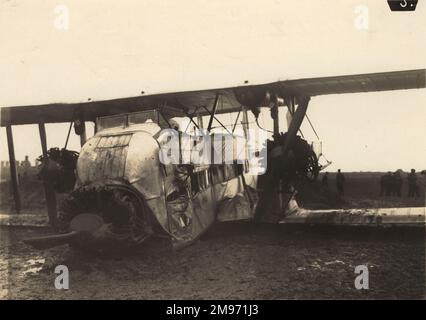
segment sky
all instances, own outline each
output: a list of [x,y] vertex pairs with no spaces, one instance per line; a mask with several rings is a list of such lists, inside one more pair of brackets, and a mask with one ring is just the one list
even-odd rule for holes
[[[352,1],[305,0],[291,1],[268,0],[256,1],[229,0],[167,1],[100,1],[0,0],[0,106],[28,105],[57,102],[76,102],[135,96],[144,90],[146,94],[242,85],[246,79],[252,84],[290,79],[426,68],[426,5],[420,1],[415,12],[391,12],[385,0]],[[426,89],[401,91],[322,96],[312,98],[307,112],[322,141],[324,155],[333,162],[330,171],[340,168],[345,171],[383,171],[414,168],[421,170],[426,169]],[[15,126],[13,130],[17,160],[27,155],[34,160],[41,152],[37,126]],[[62,147],[65,141],[68,124],[47,125],[48,145]],[[8,160],[5,128],[0,128],[0,160]],[[317,140],[305,121],[301,129],[309,140]],[[69,145],[72,149],[79,150],[79,138],[72,134]],[[266,115],[260,120],[268,123]]]

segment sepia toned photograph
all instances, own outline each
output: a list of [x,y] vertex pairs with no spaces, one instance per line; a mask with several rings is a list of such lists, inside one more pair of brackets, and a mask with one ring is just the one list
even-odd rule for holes
[[[426,1],[372,0],[325,1],[255,0],[160,0],[91,1],[73,0],[0,0],[0,241],[0,300],[165,300],[165,305],[152,311],[162,317],[261,316],[266,310],[262,300],[426,300],[426,23]],[[201,300],[211,301],[204,308],[196,302]]]

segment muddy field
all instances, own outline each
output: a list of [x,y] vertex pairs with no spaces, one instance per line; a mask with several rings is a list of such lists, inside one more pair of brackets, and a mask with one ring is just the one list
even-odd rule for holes
[[[65,246],[45,251],[35,251],[23,244],[20,240],[26,237],[47,234],[48,230],[37,228],[1,227],[0,268],[0,294],[3,299],[227,299],[334,299],[338,298],[359,299],[425,299],[425,231],[417,229],[375,229],[327,228],[280,225],[270,226],[245,223],[228,223],[215,226],[196,243],[182,250],[173,252],[164,249],[145,251],[119,257],[94,257],[76,252]],[[70,289],[62,291],[54,288],[54,267],[61,264],[68,266],[70,273]],[[354,286],[354,267],[361,264],[367,265],[369,269],[369,290],[357,290]]]
[[[116,257],[97,257],[76,252],[65,246],[43,251],[36,251],[22,243],[21,239],[50,233],[46,228],[10,227],[0,226],[0,298],[5,299],[245,299],[334,299],[338,298],[351,299],[425,299],[425,229],[332,228],[280,225],[256,225],[248,223],[227,223],[215,226],[198,241],[191,246],[179,251],[170,251],[151,244],[150,249]],[[407,198],[403,186],[403,197],[379,198],[379,173],[348,173],[345,199],[337,199],[334,184],[334,175],[330,176],[329,187],[326,191],[319,183],[302,187],[298,197],[299,202],[306,208],[321,209],[329,208],[404,207],[425,206],[424,188],[421,189],[421,197],[414,199]],[[24,212],[33,214],[37,212],[44,215],[44,199],[41,182],[34,177],[21,184]],[[70,290],[61,291],[54,288],[55,276],[54,267],[61,264],[68,266],[70,273]],[[370,282],[368,290],[357,290],[354,285],[356,265],[368,265]],[[1,183],[0,187],[2,196],[0,207],[9,213],[12,202],[7,183]]]

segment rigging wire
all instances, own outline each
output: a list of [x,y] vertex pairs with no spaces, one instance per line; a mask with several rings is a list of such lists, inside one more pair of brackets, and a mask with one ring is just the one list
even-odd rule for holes
[[[319,141],[321,141],[321,140],[318,134],[313,125],[313,124],[308,116],[307,112],[306,115],[306,119],[307,119],[309,124],[313,131]],[[326,160],[327,164],[331,164],[332,162],[328,160],[322,152],[321,151],[321,156]]]
[[234,133],[235,130],[240,116],[241,110],[241,108],[238,112],[235,122],[232,129],[232,133]]
[[184,132],[187,133],[187,131],[191,123],[191,119],[190,121],[189,119],[188,124],[185,129]]
[[307,114],[306,112],[306,118],[308,121],[310,125],[318,140],[322,140],[319,138],[319,136],[316,131],[310,119]]
[[66,141],[65,144],[64,149],[66,149],[68,144],[69,139],[71,130],[72,129],[73,121],[71,121],[70,124],[69,129],[67,135]]

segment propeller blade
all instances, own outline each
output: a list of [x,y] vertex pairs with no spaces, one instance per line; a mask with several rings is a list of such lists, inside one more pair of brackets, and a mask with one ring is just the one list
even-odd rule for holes
[[82,231],[73,231],[65,234],[49,235],[50,236],[37,237],[28,239],[24,239],[23,242],[37,249],[47,249],[53,247],[62,245],[67,244],[73,241],[78,237],[81,235]]

